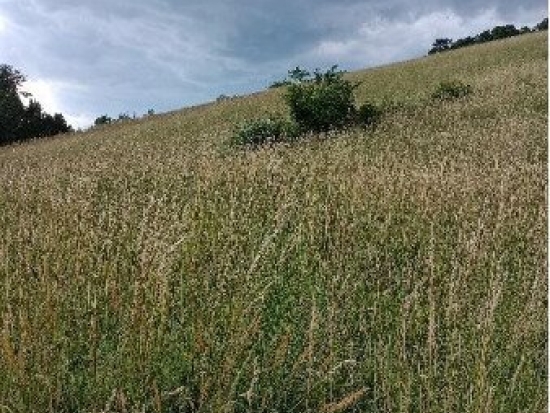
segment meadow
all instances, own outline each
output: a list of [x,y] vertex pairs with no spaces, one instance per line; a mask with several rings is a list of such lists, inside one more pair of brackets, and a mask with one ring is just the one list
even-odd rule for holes
[[[547,143],[548,125],[547,34],[537,33],[350,74],[350,79],[362,81],[356,97],[389,107],[376,129],[354,128],[251,151],[227,146],[236,124],[275,111],[286,113],[281,89],[61,137],[0,148],[0,412],[327,412],[544,412],[547,406]],[[435,103],[429,95],[440,81],[456,78],[472,85],[473,93],[464,99]]]

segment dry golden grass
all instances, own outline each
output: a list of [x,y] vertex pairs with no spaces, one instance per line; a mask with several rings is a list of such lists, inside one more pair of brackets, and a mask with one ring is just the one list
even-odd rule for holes
[[[534,34],[350,75],[363,81],[358,98],[394,103],[376,131],[351,130],[294,144],[243,152],[225,146],[235,123],[271,111],[285,111],[279,90],[243,98],[80,134],[0,149],[0,410],[8,412],[178,412],[315,412],[319,411],[380,412],[540,412],[547,405],[547,299],[547,34]],[[428,98],[435,85],[450,77],[472,84],[475,93],[466,99],[437,105]]]

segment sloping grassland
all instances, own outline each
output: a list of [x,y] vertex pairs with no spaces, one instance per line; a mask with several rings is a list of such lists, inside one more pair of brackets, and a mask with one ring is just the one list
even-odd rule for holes
[[[286,112],[280,90],[45,141],[0,148],[0,412],[543,412],[547,404],[547,35],[533,34],[349,75],[362,83],[357,96],[390,106],[376,130],[355,129],[254,151],[241,151],[225,145],[236,123],[275,111]],[[465,99],[436,104],[429,96],[439,81],[456,78],[472,85],[474,93]]]

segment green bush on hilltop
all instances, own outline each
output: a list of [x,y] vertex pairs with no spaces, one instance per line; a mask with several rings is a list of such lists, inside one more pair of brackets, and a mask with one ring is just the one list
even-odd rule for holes
[[366,103],[356,109],[355,103],[354,92],[358,85],[344,78],[344,71],[337,70],[335,65],[324,73],[318,69],[311,73],[299,67],[289,71],[287,80],[278,83],[287,87],[284,97],[289,109],[291,120],[286,120],[277,116],[247,122],[237,128],[232,140],[234,144],[254,147],[267,143],[274,143],[288,140],[292,140],[305,133],[320,133],[355,125],[373,125],[380,118],[381,110],[370,103]]
[[356,112],[354,104],[354,91],[357,85],[343,78],[344,72],[336,70],[338,66],[334,66],[324,74],[316,70],[312,77],[292,78],[292,82],[287,91],[285,98],[290,110],[291,116],[297,124],[307,131],[316,132],[325,132],[331,129],[340,128],[350,123]]
[[471,85],[462,82],[457,80],[453,80],[451,81],[444,81],[439,84],[436,89],[432,94],[432,98],[438,100],[450,100],[455,99],[462,98],[472,93],[472,89]]

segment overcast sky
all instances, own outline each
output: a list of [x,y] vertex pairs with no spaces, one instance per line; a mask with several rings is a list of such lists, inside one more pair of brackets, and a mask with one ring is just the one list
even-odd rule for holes
[[140,115],[153,108],[157,113],[211,100],[222,94],[241,94],[262,89],[274,81],[285,77],[288,69],[298,65],[311,69],[318,67],[323,69],[337,63],[340,68],[350,70],[389,63],[425,55],[436,37],[457,38],[475,34],[500,24],[534,25],[547,16],[547,0],[261,0],[0,0],[0,63],[8,63],[28,77],[27,87],[49,113],[62,112],[74,127],[86,127],[103,113],[114,117],[123,112]]

